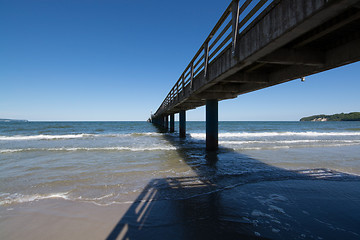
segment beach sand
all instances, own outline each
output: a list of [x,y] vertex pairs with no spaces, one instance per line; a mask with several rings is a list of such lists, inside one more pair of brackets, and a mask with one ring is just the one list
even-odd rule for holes
[[[59,199],[48,199],[1,207],[0,212],[0,239],[257,239],[360,239],[360,182],[357,178],[355,181],[303,180],[261,181],[219,189],[213,188],[205,183],[188,185],[185,181],[176,183],[161,178],[151,182],[133,202],[103,206],[96,205],[92,203]],[[181,197],[171,199],[166,196],[175,196],[177,191],[182,191]],[[205,195],[204,187],[208,190]]]
[[1,208],[0,229],[0,239],[104,239],[114,226],[114,225],[125,212],[127,207],[131,205],[125,206],[100,206],[90,203],[78,202],[60,199],[47,199],[34,202],[18,205],[14,207]]

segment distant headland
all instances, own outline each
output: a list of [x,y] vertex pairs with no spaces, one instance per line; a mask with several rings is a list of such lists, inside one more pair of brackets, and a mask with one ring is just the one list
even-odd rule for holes
[[28,122],[28,120],[24,120],[12,119],[0,119],[0,122]]
[[320,114],[322,115],[317,115],[306,117],[301,118],[300,121],[360,121],[360,112],[352,112],[350,113],[343,113],[330,115]]

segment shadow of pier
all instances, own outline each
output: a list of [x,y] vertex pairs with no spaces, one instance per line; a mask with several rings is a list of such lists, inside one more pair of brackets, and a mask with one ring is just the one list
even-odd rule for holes
[[360,220],[356,217],[360,212],[360,177],[327,169],[307,169],[292,171],[272,166],[230,149],[221,147],[217,152],[207,152],[203,147],[205,142],[193,139],[189,136],[185,139],[180,139],[174,134],[164,134],[164,138],[177,148],[177,152],[184,162],[192,168],[196,175],[187,177],[171,177],[151,180],[113,229],[106,239],[280,239],[359,239],[360,235]]

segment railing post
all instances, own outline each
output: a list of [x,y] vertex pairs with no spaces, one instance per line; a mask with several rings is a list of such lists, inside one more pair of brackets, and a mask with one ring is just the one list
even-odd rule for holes
[[190,85],[191,89],[193,89],[193,85],[194,71],[194,63],[192,60],[191,65],[191,70],[190,68],[191,73],[190,76],[191,74],[190,79]]
[[185,84],[184,73],[182,75],[182,89],[183,97],[185,95],[184,88],[185,88]]
[[232,25],[232,56],[234,57],[238,57],[237,41],[239,30],[238,25],[239,27],[239,0],[233,0],[232,3]]
[[204,78],[207,79],[208,75],[207,70],[208,70],[209,54],[209,40],[207,40],[204,44]]
[[178,96],[179,92],[179,88],[178,81],[175,85],[174,97],[174,101]]

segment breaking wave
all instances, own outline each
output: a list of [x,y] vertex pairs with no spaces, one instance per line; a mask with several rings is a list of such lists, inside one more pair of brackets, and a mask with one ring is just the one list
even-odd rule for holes
[[34,148],[14,149],[4,149],[0,150],[0,153],[4,153],[2,154],[9,153],[23,152],[42,151],[62,151],[66,152],[83,151],[131,151],[135,152],[148,151],[166,151],[175,150],[178,148],[171,146],[164,146],[162,147],[97,147],[91,148],[83,147],[63,148]]
[[75,139],[84,138],[105,137],[131,137],[152,136],[161,136],[164,134],[153,132],[147,132],[143,133],[139,133],[119,134],[87,134],[83,133],[79,134],[75,134],[55,135],[46,135],[42,134],[36,135],[24,135],[4,136],[0,136],[0,141],[17,141],[38,140],[54,140]]
[[36,135],[24,136],[20,135],[12,136],[0,136],[0,140],[5,141],[9,141],[16,140],[14,141],[23,140],[50,140],[67,139],[71,139],[89,137],[94,136],[91,134],[76,134],[58,135],[44,135],[40,134],[42,135]]
[[69,200],[68,193],[57,193],[43,194],[25,195],[17,193],[13,194],[6,193],[2,193],[1,195],[0,193],[0,206],[13,204],[18,203],[23,203],[41,200],[46,199],[56,199],[54,198]]
[[[332,136],[360,136],[360,132],[315,132],[310,131],[306,132],[243,132],[223,133],[219,133],[219,138],[229,138],[240,137],[244,138],[253,137],[266,137],[297,136],[311,137]],[[199,138],[203,139],[207,136],[206,135],[205,133],[190,133],[191,138]]]

